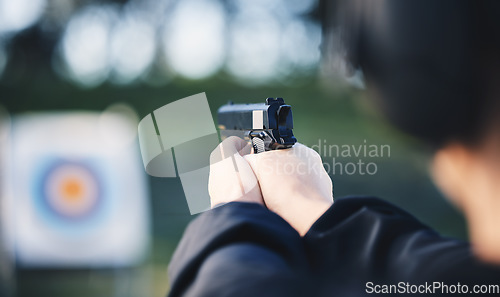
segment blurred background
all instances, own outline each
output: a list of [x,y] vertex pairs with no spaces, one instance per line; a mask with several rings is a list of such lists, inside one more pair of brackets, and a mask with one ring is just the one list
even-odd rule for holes
[[[332,14],[331,2],[316,0],[234,0],[127,0],[105,1],[78,0],[0,0],[0,185],[1,189],[0,212],[0,296],[164,296],[168,291],[167,265],[187,223],[192,219],[179,180],[148,177],[141,166],[135,133],[137,121],[157,108],[175,100],[205,91],[214,117],[218,107],[230,100],[236,103],[261,102],[267,97],[282,97],[293,106],[295,126],[294,133],[300,142],[310,146],[321,144],[342,146],[385,145],[390,146],[390,155],[378,156],[330,155],[321,148],[325,163],[340,162],[344,164],[362,162],[376,164],[376,172],[371,174],[331,172],[336,197],[358,194],[379,196],[404,208],[445,235],[466,238],[466,230],[462,216],[446,202],[431,182],[427,173],[428,149],[390,127],[377,113],[368,94],[364,94],[362,78],[359,73],[347,78],[335,69],[344,67],[333,52],[335,41],[325,24]],[[36,179],[42,194],[23,190]],[[49,201],[38,209],[37,199]]]

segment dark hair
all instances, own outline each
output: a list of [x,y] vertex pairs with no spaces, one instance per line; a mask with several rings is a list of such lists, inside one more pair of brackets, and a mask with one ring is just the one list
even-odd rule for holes
[[382,111],[392,123],[403,130],[434,145],[438,146],[452,140],[470,143],[477,141],[485,127],[494,117],[500,115],[496,96],[500,96],[500,1],[420,0],[385,0],[381,1],[348,0],[338,3],[336,14],[337,28],[346,49],[347,59],[354,67],[362,69],[368,88],[375,87],[379,95],[378,102]]

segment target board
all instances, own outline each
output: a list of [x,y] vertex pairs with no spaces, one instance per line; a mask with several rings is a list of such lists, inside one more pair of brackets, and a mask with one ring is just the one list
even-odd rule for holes
[[149,241],[148,193],[136,141],[133,136],[135,125],[126,118],[115,114],[111,120],[98,113],[60,113],[56,114],[33,114],[14,117],[12,123],[9,159],[7,170],[10,174],[6,184],[9,188],[6,197],[12,214],[8,218],[6,233],[11,244],[12,255],[22,266],[69,267],[113,267],[134,265],[141,261],[147,252]]

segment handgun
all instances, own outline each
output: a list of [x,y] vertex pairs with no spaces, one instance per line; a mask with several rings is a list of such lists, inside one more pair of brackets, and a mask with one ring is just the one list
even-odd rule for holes
[[219,108],[218,113],[218,126],[220,130],[222,139],[232,136],[236,136],[241,137],[251,142],[255,153],[278,149],[284,149],[292,147],[297,141],[292,131],[293,127],[293,120],[291,106],[286,104],[283,98],[267,98],[265,103],[249,104],[234,104],[231,102]]

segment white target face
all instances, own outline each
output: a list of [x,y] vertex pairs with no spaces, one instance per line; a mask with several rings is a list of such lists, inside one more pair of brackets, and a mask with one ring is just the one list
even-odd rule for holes
[[97,204],[99,197],[99,186],[93,174],[86,168],[78,164],[71,164],[60,165],[51,170],[45,181],[45,196],[48,206],[56,213],[66,218],[73,218],[75,219],[82,218],[91,213]]
[[[134,265],[143,259],[148,250],[149,238],[149,224],[147,206],[148,194],[138,150],[134,145],[120,146],[116,144],[129,141],[120,130],[133,125],[125,118],[116,117],[116,122],[102,121],[101,113],[85,112],[32,114],[15,116],[11,128],[11,144],[8,151],[9,157],[4,170],[10,174],[0,175],[2,184],[11,195],[6,196],[9,228],[1,229],[0,233],[5,234],[11,250],[12,261],[26,267],[73,267],[77,268],[116,267]],[[103,135],[102,122],[109,128]]]

